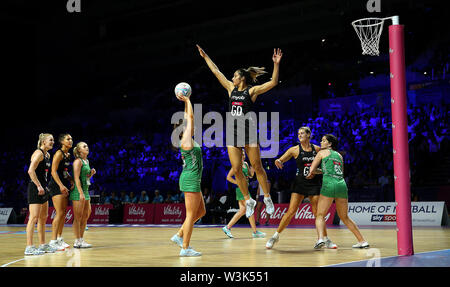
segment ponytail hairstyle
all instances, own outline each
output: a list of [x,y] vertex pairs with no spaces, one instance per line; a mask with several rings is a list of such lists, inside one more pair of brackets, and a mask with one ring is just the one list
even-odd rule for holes
[[264,67],[250,67],[246,69],[242,68],[238,70],[237,70],[241,77],[245,77],[247,86],[248,85],[257,83],[257,77],[267,73]]
[[331,148],[335,151],[337,151],[338,140],[337,137],[331,134],[325,134],[327,135],[323,135],[326,137],[327,141],[331,143]]
[[67,133],[61,133],[63,134],[59,134],[58,139],[59,144],[60,142],[60,144],[62,148],[62,143],[66,136],[71,134]]
[[38,142],[37,144],[37,148],[40,149],[41,145],[42,145],[46,138],[52,136],[52,134],[46,133],[41,133],[39,136]]
[[80,151],[79,151],[81,144],[85,143],[83,142],[78,142],[74,149],[73,148],[73,153],[75,158],[80,158],[81,154],[80,156]]

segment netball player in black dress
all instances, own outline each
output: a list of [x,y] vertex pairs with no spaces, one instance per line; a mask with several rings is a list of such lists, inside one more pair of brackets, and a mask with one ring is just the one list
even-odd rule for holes
[[70,134],[61,134],[58,138],[59,143],[61,144],[61,149],[55,152],[53,157],[51,173],[52,176],[49,185],[49,190],[56,213],[52,223],[52,239],[49,244],[54,248],[58,250],[63,250],[71,245],[64,242],[62,235],[65,222],[66,211],[68,203],[69,190],[73,184],[73,180],[69,173],[70,165],[70,155],[69,151],[73,144],[73,140]]
[[[52,134],[41,133],[39,137],[37,148],[32,155],[28,173],[31,179],[27,188],[29,208],[29,218],[26,229],[27,237],[27,245],[25,251],[25,255],[37,255],[55,252],[55,249],[46,244],[45,243],[45,226],[48,214],[48,196],[49,196],[47,188],[48,176],[51,164],[49,150],[53,149],[54,140]],[[33,244],[34,227],[37,222],[38,228],[38,236],[40,243],[40,245],[37,249]]]
[[[278,169],[282,169],[284,163],[294,157],[297,165],[296,175],[294,185],[294,189],[292,192],[288,211],[283,216],[275,234],[269,239],[266,245],[266,249],[271,249],[275,243],[279,241],[279,236],[283,230],[287,227],[295,214],[299,206],[305,197],[309,197],[313,215],[316,216],[318,201],[322,184],[322,177],[320,174],[316,174],[312,179],[307,179],[306,177],[309,173],[310,167],[320,147],[310,143],[311,135],[311,131],[309,127],[301,127],[298,131],[299,144],[290,148],[278,159],[275,162]],[[338,247],[326,236],[326,228],[324,232],[325,235],[326,247],[334,249]]]
[[[266,205],[266,213],[270,215],[274,212],[274,207],[270,195],[270,189],[267,183],[267,175],[262,165],[255,121],[248,112],[252,112],[254,103],[259,95],[263,94],[276,86],[278,82],[279,72],[279,66],[282,54],[280,49],[274,49],[274,53],[272,58],[274,66],[271,80],[261,85],[254,85],[257,77],[265,73],[264,68],[252,67],[245,69],[242,68],[235,71],[231,82],[226,78],[201,47],[197,45],[200,56],[203,57],[210,69],[217,78],[223,87],[227,90],[229,97],[229,112],[233,121],[234,137],[230,139],[227,133],[227,149],[233,171],[239,187],[246,201],[246,216],[249,217],[253,214],[256,203],[250,196],[248,190],[248,185],[242,170],[242,153],[241,148],[244,147],[251,164],[255,170],[258,182],[261,183],[264,193],[264,201]],[[236,126],[234,124],[235,120],[244,119],[245,124]],[[238,132],[238,129],[244,133]]]

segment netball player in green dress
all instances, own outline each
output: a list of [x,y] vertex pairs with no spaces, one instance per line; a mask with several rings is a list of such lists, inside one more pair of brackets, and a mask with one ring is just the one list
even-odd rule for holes
[[95,169],[91,169],[87,157],[89,153],[88,145],[84,142],[79,142],[74,149],[73,152],[76,159],[73,163],[74,182],[75,182],[74,188],[70,193],[69,199],[72,200],[74,216],[73,227],[75,238],[74,248],[88,248],[93,246],[84,241],[83,237],[87,222],[91,212],[90,197],[88,189],[87,179],[91,177],[96,173]]
[[[245,199],[239,187],[236,187],[236,198],[239,204],[239,211],[235,214],[227,225],[222,229],[227,236],[231,238],[234,238],[230,231],[232,227],[241,217],[245,215],[246,211]],[[247,186],[248,184],[248,178],[252,178],[255,172],[253,168],[245,161],[245,152],[246,151],[242,150],[242,161],[243,173],[247,180]],[[257,230],[254,215],[248,217],[252,230],[252,238],[264,238],[266,234]],[[227,176],[227,180],[232,183],[237,185],[237,182],[235,178],[233,178],[235,172],[231,168]]]
[[[322,184],[322,176],[315,175],[311,180],[306,178],[309,172],[310,167],[315,157],[320,150],[321,147],[311,144],[311,129],[305,126],[298,129],[298,136],[299,144],[290,148],[278,159],[274,162],[278,169],[283,169],[284,163],[294,157],[297,166],[297,170],[288,210],[283,216],[277,229],[273,236],[267,241],[266,246],[267,250],[273,248],[274,244],[278,242],[281,234],[289,224],[299,207],[305,197],[309,197],[310,202],[313,215],[316,216],[319,197]],[[336,249],[337,245],[332,242],[327,236],[326,228],[323,233],[326,243],[326,247],[330,249]]]
[[[185,116],[186,126],[181,134],[180,149],[181,155],[183,162],[183,169],[179,181],[180,190],[185,194],[186,217],[182,226],[176,234],[170,240],[182,248],[179,255],[183,257],[202,256],[201,252],[196,251],[190,247],[190,241],[193,230],[194,223],[206,214],[205,204],[201,190],[201,180],[203,168],[202,153],[200,146],[193,140],[194,128],[194,117],[192,105],[189,98],[181,95],[177,95],[178,100],[185,102]],[[175,126],[178,127],[182,122]]]
[[322,137],[321,146],[322,150],[318,152],[313,161],[307,178],[311,178],[321,162],[321,167],[323,175],[323,181],[317,208],[316,222],[316,228],[319,238],[314,248],[318,249],[326,244],[323,232],[326,223],[324,219],[334,199],[336,203],[336,209],[339,217],[349,230],[354,234],[359,242],[351,247],[356,248],[366,248],[370,246],[364,239],[354,221],[348,217],[348,191],[346,183],[343,176],[344,166],[344,162],[342,157],[336,150],[338,139],[333,135],[327,134]]

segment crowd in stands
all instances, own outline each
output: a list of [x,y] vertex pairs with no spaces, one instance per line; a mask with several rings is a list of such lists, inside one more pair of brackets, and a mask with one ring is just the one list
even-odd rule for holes
[[[157,203],[184,202],[178,187],[178,180],[182,167],[179,153],[173,149],[167,139],[172,127],[168,126],[168,129],[159,133],[143,133],[139,132],[129,136],[109,136],[97,137],[91,141],[86,139],[90,147],[89,159],[92,167],[98,172],[91,180],[91,194],[100,195],[100,203]],[[296,144],[296,129],[302,126],[309,126],[312,131],[312,143],[320,145],[321,136],[327,133],[333,133],[340,139],[339,150],[344,155],[346,180],[351,190],[371,186],[388,186],[393,184],[393,166],[391,118],[390,113],[368,109],[364,112],[352,114],[319,113],[316,117],[297,121],[299,126],[289,132],[293,136],[292,145]],[[408,107],[408,124],[411,177],[412,185],[429,185],[427,169],[448,152],[448,105],[437,105],[429,104],[421,107]],[[2,205],[20,208],[27,206],[26,187],[29,181],[27,171],[32,150],[27,152],[18,150],[14,152],[2,152],[0,160],[0,201]],[[228,192],[229,186],[225,179],[230,166],[225,146],[208,148],[202,146],[203,154],[204,172],[202,182],[203,189],[208,188],[213,199]],[[263,164],[273,184],[272,193],[290,190],[293,176],[292,169],[277,170],[272,159],[263,159]],[[52,153],[58,148],[57,143]],[[280,155],[286,150],[279,150]]]

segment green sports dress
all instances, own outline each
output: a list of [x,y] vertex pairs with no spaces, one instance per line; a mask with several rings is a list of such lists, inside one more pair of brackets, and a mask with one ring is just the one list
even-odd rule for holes
[[194,145],[193,149],[189,150],[184,150],[180,147],[181,156],[183,161],[183,168],[182,172],[180,176],[179,183],[180,190],[184,192],[201,192],[201,180],[203,168],[202,152],[200,146],[194,140]]
[[[82,190],[84,194],[85,198],[85,200],[89,200],[90,198],[88,190],[87,178],[91,171],[91,169],[87,160],[85,163],[85,161],[81,159],[82,165],[80,173],[80,179]],[[70,193],[69,199],[77,201],[80,200],[80,194],[77,188],[76,184],[75,184],[74,188]]]
[[348,198],[348,189],[345,181],[343,177],[343,163],[342,159],[339,154],[335,150],[330,150],[330,155],[322,159],[321,167],[323,174],[323,181],[321,191],[321,195],[333,198]]

